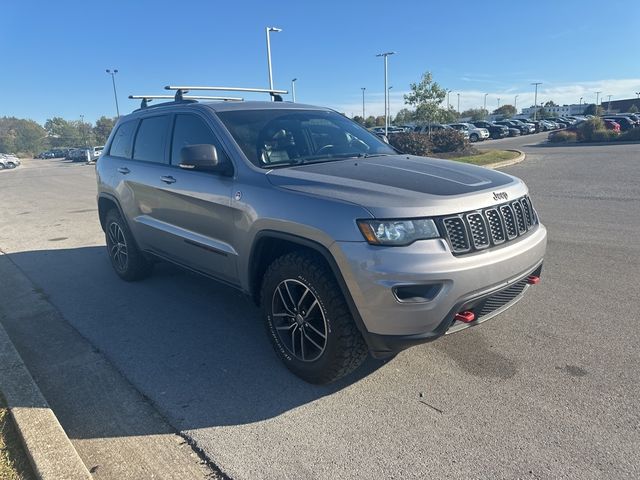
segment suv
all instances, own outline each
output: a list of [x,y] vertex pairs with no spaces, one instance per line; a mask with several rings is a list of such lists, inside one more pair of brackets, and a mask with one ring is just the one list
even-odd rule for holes
[[490,135],[490,138],[497,139],[505,138],[509,136],[509,128],[503,125],[499,125],[486,121],[476,121],[471,123],[478,128],[483,128],[489,131]]
[[475,142],[482,141],[491,137],[488,129],[484,128],[479,128],[474,125],[470,123],[453,123],[448,125],[456,130],[468,133],[470,142]]
[[139,109],[119,119],[97,164],[98,210],[110,261],[117,275],[129,282],[147,277],[157,259],[166,260],[230,285],[249,295],[261,308],[265,329],[277,355],[292,372],[311,383],[329,383],[359,367],[369,352],[376,358],[389,357],[404,349],[480,323],[505,310],[519,300],[530,285],[538,282],[546,246],[546,230],[537,217],[524,182],[507,174],[467,164],[401,154],[356,123],[333,110],[295,103],[230,101],[202,103],[178,100]]

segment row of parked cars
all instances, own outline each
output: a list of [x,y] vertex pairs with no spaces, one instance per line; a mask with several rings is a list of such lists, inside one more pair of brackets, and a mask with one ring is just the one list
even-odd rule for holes
[[[446,124],[433,123],[425,125],[412,125],[390,126],[387,134],[392,134],[404,132],[412,132],[429,134],[435,131],[453,129],[460,131],[466,139],[472,142],[510,137],[569,128],[589,119],[592,115],[566,116],[535,120],[520,118],[514,118],[492,121],[477,121]],[[612,130],[623,132],[640,126],[640,114],[626,113],[602,115],[602,118],[607,128]],[[375,127],[370,130],[379,135],[384,135],[385,127]]]
[[93,147],[65,148],[52,149],[42,152],[35,157],[38,158],[47,159],[60,158],[64,158],[75,162],[80,161],[91,162],[96,161],[102,152],[104,146],[95,146]]
[[10,154],[0,153],[0,170],[17,168],[17,166],[21,165],[21,161],[16,155]]
[[[413,125],[393,126],[388,129],[389,134],[404,132],[410,132],[430,134],[435,131],[450,129],[454,129],[460,131],[466,139],[472,142],[477,142],[489,139],[497,139],[530,134],[538,132],[557,129],[566,127],[564,125],[551,120],[541,120],[533,121],[525,119],[506,119],[492,122],[486,121],[460,122],[448,124],[433,123],[425,125]],[[379,135],[384,134],[384,127],[376,127],[370,130]]]

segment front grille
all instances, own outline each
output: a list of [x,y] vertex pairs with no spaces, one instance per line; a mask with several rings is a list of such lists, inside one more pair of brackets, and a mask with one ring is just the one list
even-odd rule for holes
[[539,223],[529,197],[524,196],[516,200],[493,207],[458,214],[440,219],[441,225],[454,254],[459,255],[484,249],[511,241],[527,233]]
[[498,292],[490,296],[484,300],[473,309],[476,311],[476,318],[481,319],[481,318],[490,314],[517,298],[523,292],[527,285],[527,279],[525,278]]

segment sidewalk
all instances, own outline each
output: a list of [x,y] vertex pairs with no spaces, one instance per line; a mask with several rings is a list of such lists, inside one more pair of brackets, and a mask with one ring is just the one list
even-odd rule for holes
[[[159,414],[149,402],[110,364],[108,360],[74,329],[11,261],[10,256],[0,254],[0,292],[5,292],[0,303],[0,321],[45,398],[38,399],[34,391],[34,401],[19,410],[35,419],[30,430],[35,435],[43,428],[52,426],[56,418],[82,461],[94,479],[190,479],[223,478],[211,469]],[[30,452],[35,455],[43,454],[47,457],[58,457],[64,454],[54,449]],[[0,379],[0,389],[8,388],[4,369]],[[40,424],[37,414],[46,417]],[[15,389],[28,382],[24,379]],[[82,478],[69,475],[60,478]],[[49,413],[47,403],[55,414]]]

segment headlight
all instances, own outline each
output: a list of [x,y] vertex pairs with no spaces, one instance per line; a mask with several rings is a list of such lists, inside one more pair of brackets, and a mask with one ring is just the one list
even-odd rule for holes
[[432,219],[415,219],[411,220],[358,220],[357,223],[360,230],[368,243],[375,245],[388,245],[399,246],[408,245],[418,240],[438,238],[440,236],[435,223]]

